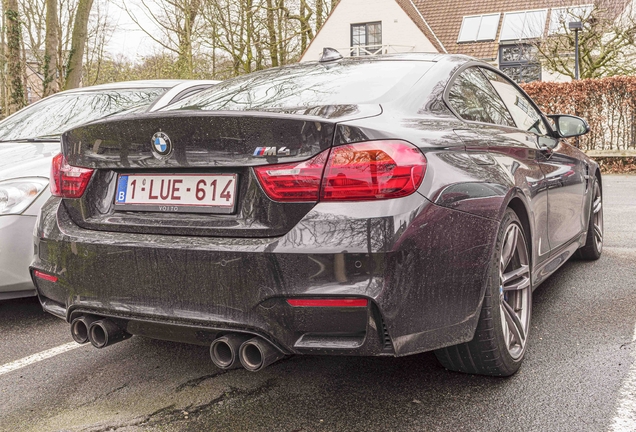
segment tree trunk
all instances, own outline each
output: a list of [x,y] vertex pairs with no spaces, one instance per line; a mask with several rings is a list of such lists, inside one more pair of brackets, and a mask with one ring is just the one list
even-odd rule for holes
[[278,55],[278,46],[276,30],[274,15],[274,9],[273,5],[272,0],[267,0],[266,7],[267,5],[267,29],[269,37],[269,50],[271,61],[271,66],[275,67],[279,66]]
[[84,52],[88,33],[87,30],[90,13],[93,4],[93,0],[79,0],[76,12],[73,28],[71,43],[71,47],[67,64],[67,68],[66,79],[64,88],[65,90],[79,87],[81,83]]
[[7,114],[9,115],[17,111],[26,105],[23,82],[23,65],[20,53],[21,41],[21,26],[19,18],[18,5],[18,0],[6,0],[4,4],[4,11],[6,23],[7,51],[6,57],[7,61],[8,101],[8,105]]
[[58,32],[59,28],[58,17],[58,0],[46,0],[46,25],[45,48],[43,71],[44,78],[43,83],[43,96],[46,97],[59,91],[59,83],[57,78],[58,64],[58,54],[59,36]]
[[316,0],[315,10],[316,16],[316,28],[315,33],[317,34],[318,32],[321,28],[323,24],[323,1],[325,0]]
[[[1,25],[0,32],[0,71],[5,71],[6,64],[6,60],[5,53],[3,47],[5,47],[5,41],[6,21],[4,13],[5,7],[5,2],[3,1],[1,5],[2,7]],[[7,112],[8,106],[7,102],[6,93],[7,82],[5,73],[0,73],[0,95],[1,99],[0,104],[1,113],[0,114],[0,118],[3,118],[7,116]]]
[[243,68],[245,73],[249,73],[252,72],[253,53],[252,50],[252,39],[254,34],[253,17],[253,4],[252,0],[246,0],[245,5],[245,17],[246,37],[245,41],[246,61]]
[[299,12],[300,18],[301,45],[301,50],[300,48],[301,54],[305,52],[307,45],[307,39],[308,39],[306,22],[305,21],[306,5],[305,0],[300,0],[300,8]]

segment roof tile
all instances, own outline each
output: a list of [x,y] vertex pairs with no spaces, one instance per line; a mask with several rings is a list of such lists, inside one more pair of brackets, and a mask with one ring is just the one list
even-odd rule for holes
[[[458,1],[448,0],[409,0],[396,0],[435,45],[439,45],[437,38],[448,53],[464,54],[487,60],[493,60],[497,58],[498,42],[502,24],[504,11],[505,12],[573,6],[589,4],[589,0],[464,0]],[[471,43],[458,43],[457,41],[462,22],[464,16],[484,14],[502,12],[495,42],[491,41]],[[630,0],[601,0],[611,5],[612,9],[623,9]],[[407,3],[413,3],[422,16],[414,19]],[[421,27],[427,23],[429,27],[426,31]],[[617,8],[617,2],[622,4]]]

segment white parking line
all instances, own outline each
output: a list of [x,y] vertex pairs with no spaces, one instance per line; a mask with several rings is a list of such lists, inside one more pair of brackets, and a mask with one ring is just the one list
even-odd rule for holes
[[628,375],[623,384],[619,393],[619,398],[618,408],[612,422],[610,430],[613,432],[633,432],[636,428],[636,326],[632,340],[633,360]]
[[0,366],[0,376],[38,362],[83,346],[74,342],[70,342],[32,355]]

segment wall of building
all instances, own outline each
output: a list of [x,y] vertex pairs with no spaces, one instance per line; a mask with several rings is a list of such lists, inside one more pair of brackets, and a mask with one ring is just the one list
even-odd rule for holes
[[542,81],[553,82],[568,82],[572,81],[572,78],[568,76],[560,74],[561,73],[555,72],[551,72],[543,68],[542,71]]
[[320,31],[313,40],[300,61],[313,61],[319,59],[324,47],[336,48],[347,56],[351,41],[351,24],[382,21],[382,45],[391,45],[389,52],[438,52],[433,45],[404,11],[394,0],[341,0]]

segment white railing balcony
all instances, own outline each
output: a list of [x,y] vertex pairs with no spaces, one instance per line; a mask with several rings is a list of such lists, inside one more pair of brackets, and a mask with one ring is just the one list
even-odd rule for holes
[[371,56],[384,54],[412,52],[415,47],[413,46],[399,45],[387,44],[382,45],[369,45],[363,46],[359,45],[345,48],[339,48],[338,51],[344,54],[348,52],[350,56]]

